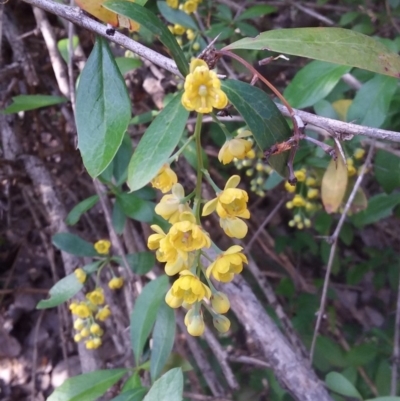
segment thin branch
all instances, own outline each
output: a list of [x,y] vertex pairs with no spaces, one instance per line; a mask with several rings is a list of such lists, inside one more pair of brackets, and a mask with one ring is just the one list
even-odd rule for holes
[[331,270],[336,252],[337,243],[339,235],[347,215],[347,213],[351,206],[369,165],[371,161],[374,149],[374,143],[370,147],[366,160],[355,183],[351,193],[347,201],[339,221],[334,232],[330,238],[329,236],[328,242],[332,244],[326,271],[320,304],[320,306],[317,315],[317,320],[314,331],[310,352],[310,360],[312,364],[317,338],[325,308]]

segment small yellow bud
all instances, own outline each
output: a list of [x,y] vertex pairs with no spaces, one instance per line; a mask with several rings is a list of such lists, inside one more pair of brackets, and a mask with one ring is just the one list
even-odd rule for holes
[[288,223],[289,227],[294,227],[296,223],[295,222],[294,220],[290,220]]
[[195,38],[195,34],[193,30],[189,29],[186,32],[187,38],[190,42],[191,41]]
[[365,154],[365,150],[361,148],[357,148],[354,153],[353,157],[357,160],[359,160],[363,158]]
[[347,168],[348,172],[348,176],[351,177],[355,175],[356,175],[357,171],[355,167],[353,166],[355,165],[352,165],[348,164]]
[[290,193],[294,193],[296,189],[296,185],[293,185],[291,184],[287,181],[286,181],[284,186],[286,191]]
[[348,166],[352,165],[350,166],[354,165],[354,162],[352,158],[348,158],[346,159],[346,163]]
[[201,315],[197,314],[198,315],[193,314],[187,326],[188,333],[193,336],[200,336],[204,333],[205,327],[204,321]]
[[81,319],[79,318],[75,320],[74,325],[74,329],[78,331],[82,330],[84,328],[85,322]]
[[293,206],[293,202],[292,201],[288,201],[286,204],[286,207],[287,209],[291,209],[295,206]]
[[103,305],[105,301],[104,293],[102,288],[96,288],[95,290],[86,294],[86,298],[94,305]]
[[106,240],[98,240],[94,245],[94,247],[97,252],[102,255],[106,255],[110,253],[109,252],[111,245],[110,241]]
[[260,162],[259,161],[256,165],[256,169],[258,172],[262,172],[264,169],[264,165]]
[[115,290],[119,289],[123,286],[124,282],[124,281],[122,277],[114,277],[109,281],[108,285],[111,290]]
[[93,348],[95,349],[99,348],[102,344],[102,342],[101,338],[97,337],[95,337],[95,339],[94,337],[92,341],[93,343]]
[[89,340],[85,342],[86,349],[94,349],[94,344],[92,339]]
[[297,214],[298,215],[295,215],[293,219],[295,223],[297,223],[301,222],[302,218],[301,219],[301,215]]
[[315,188],[310,188],[307,192],[307,198],[310,199],[314,199],[318,198],[319,194],[319,190]]
[[297,227],[300,231],[301,230],[304,228],[304,224],[301,222],[300,221],[297,225]]
[[213,324],[216,329],[221,333],[226,333],[230,328],[231,323],[229,319],[227,317],[220,315],[216,316],[218,317],[213,318]]
[[306,170],[304,169],[302,169],[294,172],[295,176],[296,177],[298,182],[304,182],[306,179]]
[[88,337],[90,333],[88,328],[84,327],[86,328],[83,328],[80,332],[81,337],[83,338]]
[[97,312],[96,317],[97,320],[104,321],[110,316],[111,316],[111,312],[108,305],[105,306]]
[[90,326],[90,333],[94,335],[100,336],[103,335],[103,331],[100,326],[99,324],[95,323]]
[[304,223],[305,227],[310,228],[311,226],[311,220],[307,218],[305,220],[304,218]]
[[317,182],[315,178],[311,177],[309,177],[305,180],[307,181],[305,182],[307,186],[312,186],[316,185]]
[[175,24],[173,28],[173,33],[178,36],[180,36],[184,34],[186,30],[184,27],[178,24]]
[[192,47],[194,51],[198,51],[200,48],[200,44],[197,42],[195,42],[192,46]]
[[212,307],[217,313],[222,314],[227,313],[230,308],[230,303],[228,298],[227,295],[222,292],[217,292],[211,296],[211,303]]
[[78,342],[82,340],[82,336],[79,334],[75,334],[74,337],[74,342]]
[[81,268],[79,268],[74,271],[76,277],[79,282],[83,284],[85,282],[87,275],[85,271]]
[[294,207],[304,207],[306,204],[306,202],[304,198],[300,195],[295,195],[292,201]]

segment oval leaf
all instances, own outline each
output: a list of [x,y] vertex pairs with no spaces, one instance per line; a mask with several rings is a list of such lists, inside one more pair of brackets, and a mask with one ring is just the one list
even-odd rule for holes
[[117,195],[116,200],[122,211],[129,217],[135,220],[143,222],[151,222],[154,216],[154,203],[149,201],[144,200],[140,198],[133,193],[121,193]]
[[[246,83],[235,80],[226,80],[221,83],[221,87],[226,93],[229,100],[243,117],[260,149],[264,151],[274,145],[287,140],[292,136],[292,132],[286,121],[274,103],[265,92],[260,89]],[[270,157],[268,160],[269,164],[283,177],[287,177],[287,166],[288,152]]]
[[128,179],[127,184],[132,191],[140,189],[154,178],[160,169],[167,160],[175,148],[178,144],[184,130],[189,113],[181,104],[181,93],[174,97],[156,117],[146,131],[139,143],[133,155],[128,168]]
[[98,195],[94,195],[84,200],[75,206],[69,213],[66,219],[66,224],[69,225],[73,225],[77,223],[82,215],[84,213],[91,209],[97,203],[99,199]]
[[284,92],[284,96],[291,106],[295,108],[303,108],[311,106],[323,99],[332,91],[343,75],[351,70],[351,67],[334,64],[318,61],[312,61],[298,72],[286,88]]
[[96,177],[102,173],[111,162],[120,146],[131,117],[131,104],[125,83],[107,43],[104,39],[97,37],[95,45],[81,75],[76,98],[76,120],[78,136],[78,147],[81,153],[84,165],[92,177]]
[[342,375],[336,372],[331,372],[326,375],[325,382],[329,389],[341,395],[348,397],[353,397],[362,400],[362,398],[360,394],[350,381]]
[[182,50],[175,38],[163,22],[158,18],[149,10],[139,5],[123,0],[111,0],[104,3],[105,7],[117,13],[125,16],[135,21],[147,29],[153,34],[159,37],[160,41],[167,47],[176,63],[179,70],[185,77],[189,72],[189,68],[188,63]]
[[400,158],[392,153],[387,152],[383,150],[378,150],[375,157],[374,162],[374,170],[375,176],[378,182],[386,193],[390,193],[396,188],[400,187]]
[[45,300],[41,300],[37,305],[37,309],[45,309],[54,307],[59,305],[68,300],[78,293],[83,287],[83,284],[79,282],[74,273],[72,273],[58,281],[49,291],[50,298]]
[[344,198],[346,191],[348,179],[348,175],[347,168],[340,154],[336,161],[332,159],[329,164],[327,169],[324,174],[321,185],[321,198],[325,209],[327,213],[333,213],[338,210]]
[[118,396],[112,399],[111,401],[142,401],[148,389],[144,387],[140,387],[133,389],[129,390],[122,393]]
[[290,29],[280,29],[264,32],[254,38],[244,38],[225,47],[224,50],[243,49],[263,50],[264,49],[276,52],[305,57],[328,62],[356,67],[391,76],[398,78],[400,77],[400,57],[395,53],[390,51],[386,46],[372,38],[355,31],[339,28],[294,28]]
[[180,368],[174,368],[166,373],[153,384],[143,401],[182,401],[183,397],[183,377],[182,372]]
[[[139,275],[144,275],[148,273],[152,269],[155,264],[155,257],[153,252],[143,251],[144,252],[139,252],[132,254],[127,254],[126,256],[129,266],[133,272]],[[121,257],[118,256],[111,258],[122,266],[123,266],[123,261]]]
[[158,310],[161,303],[164,299],[168,286],[168,277],[164,275],[148,283],[143,289],[143,290],[137,299],[130,318],[130,324],[131,342],[136,364],[139,365],[140,360],[145,342],[146,342],[157,316]]
[[126,374],[127,370],[125,369],[111,369],[107,370],[99,370],[73,377],[68,379],[47,398],[47,401],[92,401],[96,400],[108,390],[113,385],[121,379]]
[[71,233],[57,233],[52,238],[52,243],[59,249],[66,252],[74,255],[81,256],[94,257],[99,255],[92,244]]
[[355,98],[351,104],[347,114],[347,121],[366,126],[377,128],[381,127],[388,115],[390,104],[393,97],[397,89],[397,80],[391,77],[376,75],[376,76],[364,84],[359,91],[357,91]]
[[150,361],[150,372],[152,381],[156,380],[161,373],[167,361],[173,346],[175,338],[175,330],[176,326],[174,310],[165,303],[161,303],[155,324],[153,334],[153,343]]
[[62,103],[67,102],[67,99],[63,97],[46,95],[19,95],[12,98],[13,103],[0,112],[4,114],[9,114],[16,113],[22,111],[27,111],[49,106]]

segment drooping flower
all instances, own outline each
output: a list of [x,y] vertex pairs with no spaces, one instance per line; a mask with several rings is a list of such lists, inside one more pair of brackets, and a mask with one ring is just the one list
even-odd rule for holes
[[154,179],[150,181],[153,187],[159,189],[162,193],[166,193],[170,191],[173,185],[177,183],[177,176],[175,172],[170,168],[169,164],[164,164]]
[[155,212],[166,220],[173,224],[179,221],[180,217],[183,212],[190,212],[191,210],[187,202],[181,203],[185,195],[184,190],[181,184],[177,183],[172,186],[172,194],[164,195],[156,206],[155,208]]
[[216,329],[221,333],[225,333],[228,331],[229,331],[231,323],[229,319],[227,317],[220,315],[219,315],[213,318],[213,324]]
[[222,109],[226,107],[228,103],[228,99],[225,93],[221,89],[221,83],[215,72],[209,70],[208,66],[204,60],[194,59],[190,65],[190,73],[186,76],[184,87],[185,91],[182,97],[182,104],[188,111],[195,111],[199,113],[210,113],[213,108]]
[[306,179],[306,170],[304,169],[299,170],[294,172],[296,178],[298,182],[304,182]]
[[248,228],[245,222],[240,219],[242,218],[246,219],[250,218],[250,211],[247,209],[248,195],[246,191],[236,188],[240,181],[240,177],[237,175],[233,175],[227,182],[223,191],[217,194],[217,197],[206,203],[203,209],[202,215],[205,216],[211,214],[215,209],[220,218],[220,225],[228,236],[236,238],[243,238],[247,233]]
[[82,319],[85,319],[92,315],[90,308],[83,302],[79,302],[81,303],[71,303],[70,307],[69,307],[73,315],[75,315]]
[[111,242],[108,240],[98,240],[94,245],[95,250],[100,254],[102,255],[106,255],[110,253],[109,252],[111,246]]
[[248,158],[250,152],[255,153],[252,150],[252,143],[244,138],[252,135],[250,131],[246,130],[240,133],[234,138],[226,141],[219,151],[218,157],[219,161],[225,165],[231,162],[234,158],[241,159]]
[[173,308],[177,308],[181,306],[184,301],[188,304],[192,304],[196,302],[200,302],[204,298],[210,299],[211,295],[211,291],[206,285],[201,282],[199,278],[188,270],[183,270],[185,271],[180,272],[180,276],[174,283],[171,288],[166,295],[165,300],[168,305]]
[[122,288],[122,287],[124,283],[124,279],[121,277],[114,277],[109,281],[108,285],[111,290],[116,290]]
[[210,264],[206,271],[207,277],[213,276],[217,281],[224,282],[229,282],[233,280],[235,274],[239,274],[243,269],[243,263],[248,263],[246,256],[241,252],[243,248],[237,245],[233,245],[224,252],[218,256],[214,262]]
[[205,329],[205,324],[202,316],[201,313],[195,313],[193,309],[192,309],[187,312],[187,313],[185,317],[185,322],[187,329],[188,333],[193,336],[200,336],[204,333]]
[[103,321],[107,320],[110,315],[111,317],[111,312],[109,308],[109,305],[106,305],[98,311],[95,317],[98,320]]
[[188,14],[192,14],[193,13],[197,10],[198,4],[195,0],[187,0],[183,5],[183,11]]
[[79,282],[83,284],[85,282],[87,275],[85,271],[81,268],[79,268],[74,271],[76,277]]
[[227,313],[230,308],[230,303],[228,298],[227,295],[222,292],[215,292],[211,297],[211,305],[212,307],[217,313],[222,314]]
[[104,293],[102,288],[97,288],[94,290],[86,294],[86,298],[94,305],[103,305],[105,301]]
[[306,201],[301,195],[297,194],[297,196],[296,194],[291,202],[294,208],[295,207],[304,207],[306,205]]
[[361,148],[357,148],[354,152],[354,153],[353,157],[357,160],[359,160],[363,158],[365,154],[365,149]]

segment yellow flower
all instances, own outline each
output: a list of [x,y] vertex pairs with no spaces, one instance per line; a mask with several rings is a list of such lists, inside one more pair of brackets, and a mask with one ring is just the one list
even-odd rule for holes
[[198,51],[200,48],[200,44],[198,42],[194,42],[196,43],[193,43],[192,47],[194,51]]
[[231,323],[229,319],[227,317],[220,315],[219,315],[213,318],[213,324],[216,329],[221,333],[225,333],[228,331],[229,331]]
[[87,349],[96,349],[100,347],[102,343],[101,339],[98,337],[94,337],[96,338],[91,339],[87,341],[86,341],[85,345]]
[[95,323],[90,326],[90,333],[97,336],[102,336],[104,334],[102,329],[101,328],[99,324]]
[[91,312],[88,306],[83,302],[78,303],[72,310],[71,308],[72,313],[82,319],[89,318],[87,317],[91,316]]
[[212,307],[217,313],[222,314],[227,313],[230,308],[230,303],[228,298],[227,295],[221,292],[217,292],[212,295],[211,300],[211,305]]
[[348,176],[351,177],[355,175],[356,175],[357,171],[353,164],[348,164],[347,167],[348,172]]
[[194,13],[197,9],[198,5],[196,1],[192,0],[188,0],[184,3],[183,7],[183,11],[187,13],[188,14]]
[[247,209],[248,195],[246,191],[236,188],[240,181],[240,177],[234,174],[227,182],[223,191],[217,194],[217,197],[205,204],[201,215],[206,216],[216,210],[220,218],[220,225],[228,236],[236,238],[243,238],[247,233],[247,224],[239,218],[250,219],[250,211]]
[[111,312],[108,305],[106,305],[97,312],[96,316],[95,316],[97,320],[104,321],[111,315]]
[[109,252],[111,245],[110,241],[106,240],[98,240],[94,245],[95,250],[100,254],[105,255],[109,254]]
[[359,148],[357,148],[354,153],[353,157],[357,160],[359,160],[363,158],[365,154],[365,149]]
[[304,207],[306,204],[306,202],[304,198],[300,195],[295,195],[292,201],[293,206],[296,207]]
[[189,41],[192,41],[195,37],[196,36],[193,30],[189,29],[186,32],[187,37]]
[[105,301],[104,293],[102,288],[96,288],[95,290],[86,294],[86,298],[94,305],[103,305]]
[[186,29],[186,28],[178,24],[175,24],[174,27],[174,34],[178,36],[183,35],[185,33]]
[[82,340],[82,338],[80,334],[78,333],[74,335],[74,342],[78,342]]
[[298,182],[304,182],[306,179],[306,170],[304,169],[300,169],[302,170],[295,171],[295,173],[294,173],[296,178]]
[[204,333],[205,329],[205,324],[201,314],[193,314],[189,317],[188,321],[187,328],[189,334],[193,336],[200,336]]
[[219,161],[225,165],[231,162],[234,158],[241,159],[247,158],[249,153],[252,149],[252,143],[244,138],[251,135],[250,131],[246,130],[237,135],[236,137],[225,142],[219,152],[218,157]]
[[109,281],[108,285],[111,290],[114,290],[122,288],[124,281],[122,277],[114,277]]
[[80,332],[80,336],[83,338],[87,337],[91,334],[90,333],[89,329],[85,327],[86,328],[83,328]]
[[287,181],[286,181],[284,186],[287,192],[292,193],[294,193],[296,189],[296,185],[293,185],[291,184]]
[[177,9],[179,4],[179,0],[166,0],[167,5],[172,8]]
[[163,193],[169,192],[171,189],[173,185],[177,183],[177,177],[176,173],[172,170],[171,170],[169,165],[165,164],[160,170],[154,179],[150,181],[153,187],[159,189]]
[[190,304],[201,301],[205,298],[210,299],[211,295],[211,291],[206,285],[201,282],[199,278],[187,270],[180,272],[180,276],[174,283],[171,288],[167,293],[165,299],[166,303],[172,308],[177,308],[181,306],[183,302]]
[[239,274],[243,269],[243,263],[248,263],[246,256],[240,252],[243,248],[241,246],[235,245],[229,248],[224,252],[218,256],[216,260],[207,268],[206,274],[208,278],[212,275],[217,281],[225,282],[229,282],[233,280],[235,274]]
[[83,329],[85,325],[85,323],[81,318],[77,318],[79,319],[76,319],[73,326],[75,330],[79,331]]
[[319,190],[315,188],[310,188],[309,190],[308,188],[307,194],[307,198],[310,199],[314,199],[318,198],[319,194]]
[[209,70],[208,66],[204,60],[194,59],[190,65],[190,73],[186,76],[184,87],[185,91],[182,97],[182,104],[188,111],[195,111],[199,113],[210,113],[213,108],[222,109],[226,107],[228,103],[228,99],[225,93],[220,89],[221,83],[215,72]]
[[181,203],[183,198],[185,197],[184,190],[181,184],[177,183],[172,186],[172,194],[165,195],[161,198],[160,203],[155,206],[155,212],[166,220],[173,224],[179,221],[180,217],[183,212],[190,212],[191,210],[187,203],[188,202]]
[[83,284],[85,282],[87,275],[85,271],[81,268],[79,268],[74,271],[76,277],[79,282]]
[[179,251],[188,252],[204,248],[208,248],[212,245],[209,237],[196,222],[195,217],[190,212],[184,212],[181,216],[181,220],[173,225],[169,230],[168,237],[169,242],[173,247]]
[[317,184],[317,180],[313,177],[308,177],[305,182],[307,186],[315,186]]

